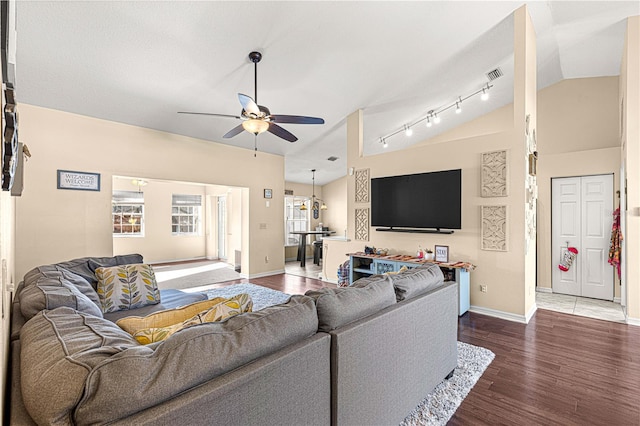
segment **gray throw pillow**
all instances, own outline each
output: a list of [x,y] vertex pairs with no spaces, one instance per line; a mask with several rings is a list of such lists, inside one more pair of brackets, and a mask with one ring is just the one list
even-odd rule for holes
[[440,268],[437,264],[429,264],[411,269],[398,274],[389,276],[394,288],[396,296],[396,300],[399,302],[403,300],[412,298],[416,296],[427,292],[444,284],[444,277]]
[[20,310],[27,321],[35,316],[38,312],[45,310],[52,310],[59,307],[68,307],[83,313],[102,318],[102,313],[98,305],[92,301],[86,296],[75,286],[61,277],[43,277],[37,282],[22,289],[20,296]]
[[349,287],[325,288],[319,290],[306,292],[306,295],[315,298],[318,313],[319,331],[327,332],[375,313],[396,303],[396,299],[393,287],[387,276],[377,276],[359,280]]

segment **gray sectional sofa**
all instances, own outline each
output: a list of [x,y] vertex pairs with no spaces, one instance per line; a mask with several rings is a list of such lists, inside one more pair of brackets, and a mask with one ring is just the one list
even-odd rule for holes
[[[143,262],[141,257],[86,258],[40,267],[28,272],[16,292],[12,312],[9,390],[5,421],[13,425],[126,424],[325,425],[398,424],[457,364],[457,286],[443,281],[439,268],[415,268],[410,275],[376,276],[358,281],[350,288],[328,288],[291,297],[287,303],[244,314],[220,322],[195,325],[178,332],[162,342],[142,345],[112,322],[123,315],[102,314],[87,302],[94,303],[95,264],[113,265]],[[129,315],[142,315],[204,299],[207,295],[183,293],[175,290],[161,294],[161,304],[130,310]]]

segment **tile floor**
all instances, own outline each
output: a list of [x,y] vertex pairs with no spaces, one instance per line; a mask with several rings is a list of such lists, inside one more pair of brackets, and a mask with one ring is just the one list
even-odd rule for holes
[[313,258],[309,258],[305,261],[306,265],[304,268],[300,266],[300,261],[291,261],[285,262],[285,272],[288,274],[307,277],[317,279],[322,279],[322,266],[315,265],[313,262]]
[[623,312],[622,307],[619,303],[595,299],[559,294],[536,292],[536,304],[538,308],[556,311],[571,314],[599,319],[625,323],[625,316]]

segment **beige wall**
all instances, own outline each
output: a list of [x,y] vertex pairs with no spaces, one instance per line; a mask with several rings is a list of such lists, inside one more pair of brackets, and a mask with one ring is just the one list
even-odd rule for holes
[[[147,263],[155,263],[167,261],[200,258],[204,258],[206,241],[205,236],[204,219],[208,214],[204,206],[205,186],[192,184],[147,180],[148,184],[140,189],[144,194],[144,236],[113,236],[113,254],[141,253]],[[172,194],[178,194],[201,195],[203,202],[201,228],[199,235],[193,236],[180,236],[172,234],[171,222]],[[131,178],[113,177],[113,190],[138,191],[131,183]]]
[[[538,92],[538,185],[539,189],[538,214],[538,287],[551,289],[552,268],[556,267],[557,259],[551,259],[551,178],[614,173],[615,190],[619,189],[620,154],[618,106],[618,77],[605,77],[565,80]],[[616,279],[615,296],[620,297],[620,287]],[[619,200],[616,196],[613,204],[617,206]]]
[[[5,394],[5,386],[7,379],[7,367],[9,351],[9,345],[10,311],[12,294],[12,289],[16,284],[16,280],[14,272],[15,256],[15,199],[10,196],[9,192],[1,191],[0,194],[0,306],[1,312],[0,325],[0,352],[1,356],[0,365],[0,375],[1,379],[0,386],[0,401],[3,401],[2,405],[4,408]],[[2,111],[4,111],[5,100],[4,91],[2,91],[0,106]],[[4,114],[0,114],[2,122],[2,126],[0,128],[4,129]],[[2,76],[0,71],[0,81]]]
[[[242,233],[243,272],[251,276],[266,274],[283,270],[283,226],[284,161],[282,157],[263,153],[255,159],[252,151],[171,134],[28,105],[21,105],[21,136],[28,144],[33,156],[25,167],[25,192],[16,204],[16,275],[20,277],[33,266],[89,255],[112,255],[111,204],[112,176],[144,176],[152,179],[224,185],[249,188],[242,195],[241,210],[249,218]],[[61,190],[56,189],[56,173],[58,169],[101,173],[102,186],[101,192]],[[263,188],[272,188],[274,196],[268,208],[263,197]]]
[[628,18],[620,79],[620,86],[619,105],[625,105],[621,112],[622,122],[620,131],[622,144],[622,160],[626,174],[627,209],[625,213],[626,227],[624,246],[626,253],[622,263],[626,267],[627,303],[627,313],[629,322],[636,325],[640,325],[640,180],[640,81],[638,77],[640,73],[640,16]]
[[327,184],[322,187],[324,198],[329,208],[323,212],[323,218],[324,224],[332,230],[336,231],[336,236],[344,236],[347,227],[346,215],[348,206],[347,203],[347,182],[348,176],[345,176]]

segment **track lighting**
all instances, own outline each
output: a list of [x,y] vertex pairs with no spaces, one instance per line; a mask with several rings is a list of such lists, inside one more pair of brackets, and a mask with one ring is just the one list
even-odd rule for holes
[[436,110],[429,110],[425,116],[417,120],[404,125],[403,128],[397,130],[379,139],[385,149],[388,145],[386,139],[399,133],[404,131],[406,136],[411,136],[413,132],[412,126],[424,121],[427,128],[431,128],[433,124],[439,124],[441,120],[440,114],[450,109],[454,109],[457,114],[462,113],[462,103],[467,100],[476,95],[480,95],[480,98],[484,101],[489,100],[489,91],[493,86],[488,83],[485,86],[465,97],[459,96],[454,102]]

